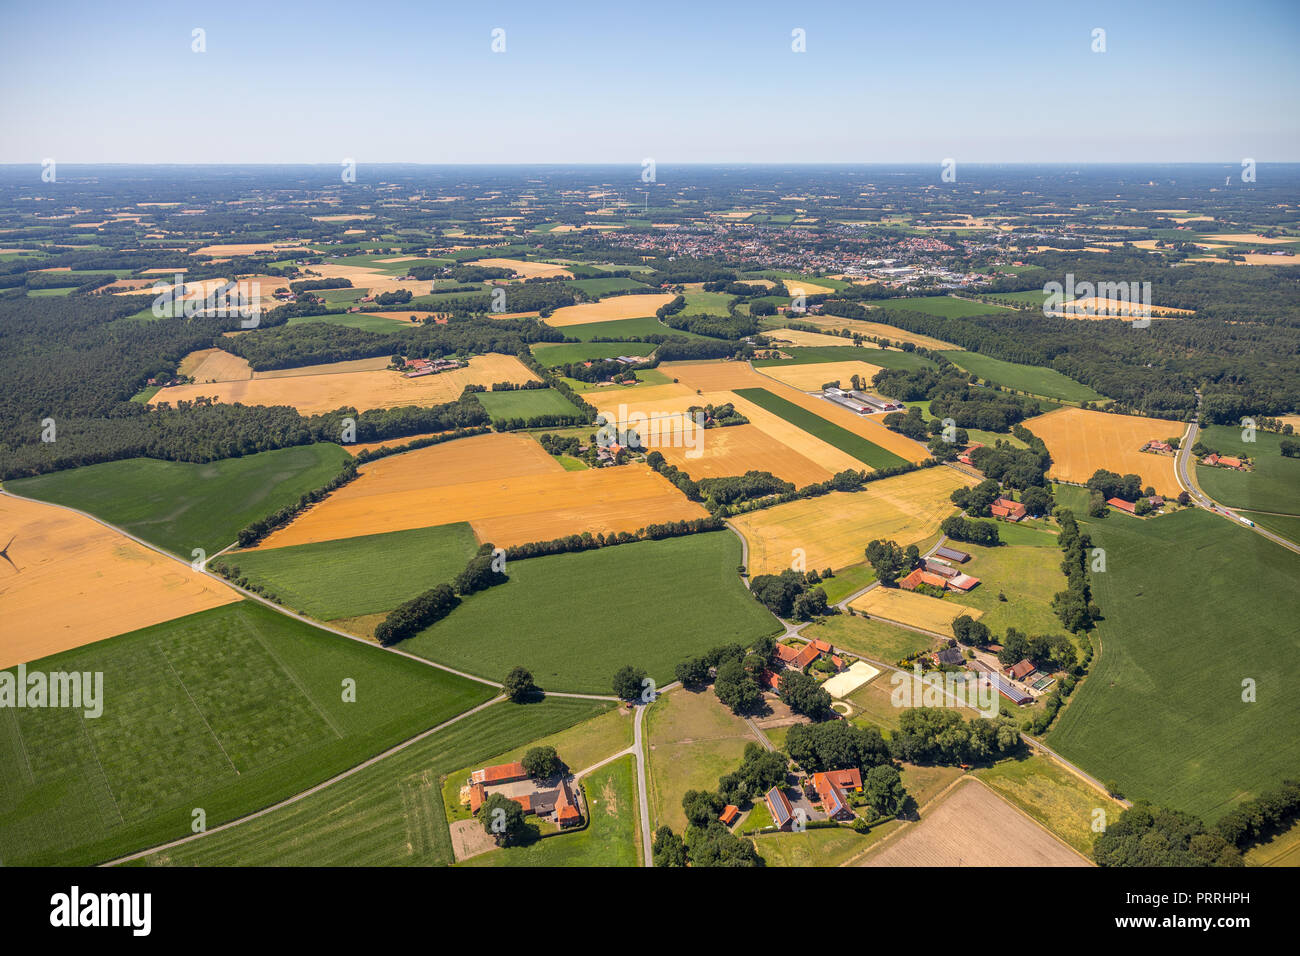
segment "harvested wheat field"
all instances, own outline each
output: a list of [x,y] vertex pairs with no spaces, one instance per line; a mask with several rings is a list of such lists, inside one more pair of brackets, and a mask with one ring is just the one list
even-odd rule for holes
[[471,265],[492,268],[508,269],[525,278],[545,277],[550,278],[554,277],[573,278],[572,273],[563,266],[541,262],[535,262],[506,258],[487,258],[472,261]]
[[866,544],[873,539],[892,539],[903,545],[918,543],[936,534],[942,520],[957,511],[949,498],[955,489],[975,484],[975,480],[952,468],[936,467],[866,484],[861,492],[837,493],[790,502],[730,519],[730,523],[744,536],[749,546],[749,562],[752,573],[778,573],[790,567],[794,549],[804,550],[809,568],[837,569],[861,562]]
[[788,293],[792,296],[802,294],[806,296],[811,296],[829,294],[835,291],[834,287],[819,284],[801,279],[784,279],[784,283]]
[[1289,266],[1300,265],[1300,257],[1294,256],[1279,256],[1275,255],[1250,253],[1245,255],[1245,264],[1250,265],[1279,266]]
[[959,781],[952,791],[924,814],[919,823],[910,825],[896,838],[885,842],[865,856],[857,865],[877,867],[925,866],[930,867],[1069,867],[1090,865],[1087,860],[1024,813],[975,779],[967,778]]
[[692,457],[692,449],[663,444],[654,446],[669,463],[685,471],[695,479],[743,475],[749,470],[767,471],[800,487],[829,480],[833,473],[781,442],[756,425],[750,424],[704,430],[699,457]]
[[383,370],[387,369],[391,361],[391,356],[377,356],[367,358],[281,369],[253,372],[252,379],[277,379]]
[[[1146,307],[1140,303],[1116,299],[1109,299],[1095,296],[1090,298],[1076,299],[1063,305],[1062,310],[1066,316],[1076,318],[1107,318],[1122,316],[1140,315]],[[1150,318],[1163,318],[1194,314],[1193,310],[1180,309],[1151,305],[1150,310]]]
[[355,456],[364,451],[372,451],[385,446],[392,448],[402,446],[414,441],[430,438],[443,433],[437,432],[433,433],[424,433],[387,439],[380,441],[352,443],[340,445],[344,450]]
[[1296,241],[1296,237],[1292,236],[1274,237],[1266,237],[1256,234],[1237,233],[1233,234],[1217,234],[1206,236],[1204,238],[1223,242],[1253,244],[1263,245],[1292,243]]
[[1149,440],[1163,440],[1183,433],[1185,426],[1180,422],[1135,416],[1118,415],[1075,408],[1062,408],[1023,422],[1026,427],[1045,442],[1053,460],[1048,477],[1083,484],[1100,468],[1122,474],[1134,473],[1141,477],[1144,487],[1150,485],[1161,495],[1176,496],[1181,490],[1175,476],[1174,458],[1139,452],[1140,448]]
[[973,619],[981,618],[983,611],[963,605],[952,599],[941,599],[906,590],[877,586],[851,602],[849,606],[859,613],[953,637],[952,622],[959,616],[968,615]]
[[326,262],[305,267],[306,278],[348,279],[352,284],[352,288],[367,290],[373,295],[408,289],[414,296],[429,295],[434,289],[433,280],[401,280],[387,273],[367,267]]
[[583,532],[632,532],[648,524],[704,517],[708,512],[688,500],[666,480],[641,464],[568,472],[530,437],[495,433],[440,444],[380,460],[364,467],[361,476],[261,543],[259,550],[468,520],[481,541],[507,546]]
[[757,370],[762,374],[801,391],[820,391],[824,383],[840,381],[844,387],[849,387],[853,375],[858,375],[869,389],[872,377],[882,368],[863,361],[842,361],[811,364],[781,365],[764,367]]
[[654,316],[660,307],[672,301],[676,296],[666,294],[640,294],[613,296],[595,302],[566,306],[556,310],[544,323],[555,328],[599,322]]
[[[316,414],[348,406],[361,411],[410,405],[435,405],[456,400],[467,384],[487,385],[508,381],[519,384],[535,380],[535,376],[516,357],[492,353],[471,358],[468,367],[418,378],[407,378],[400,373],[385,368],[356,370],[358,362],[330,363],[344,368],[333,371],[329,364],[257,374],[250,380],[173,387],[160,393],[169,402],[191,400],[200,395],[214,396],[219,402],[261,406],[290,405],[303,414]],[[379,358],[380,365],[387,365],[388,358]],[[373,364],[376,359],[358,361]]]
[[61,507],[0,494],[0,526],[9,540],[8,561],[0,559],[0,605],[4,610],[5,624],[0,642],[0,668],[9,667],[161,622],[241,600],[238,592],[89,519]]
[[194,351],[183,358],[178,368],[180,374],[194,378],[195,384],[248,380],[254,376],[247,360],[221,349],[212,348]]
[[205,246],[195,251],[192,255],[211,257],[230,257],[243,256],[266,252],[311,252],[310,248],[301,242],[292,241],[281,243],[251,243],[217,244]]
[[[910,342],[918,346],[936,350],[957,350],[958,346],[922,334],[909,332],[886,324],[832,316],[810,316],[800,317],[800,322],[835,331],[847,329],[869,336],[886,338],[895,342]],[[851,340],[841,340],[837,344],[851,344]]]
[[[775,340],[777,344],[786,343],[799,347],[838,347],[849,346],[853,344],[851,340],[838,335],[789,329],[777,329],[763,332],[762,335],[770,340]],[[865,348],[880,348],[872,343],[866,343]]]

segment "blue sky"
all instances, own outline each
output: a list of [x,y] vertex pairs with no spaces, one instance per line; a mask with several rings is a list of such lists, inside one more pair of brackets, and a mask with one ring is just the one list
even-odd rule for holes
[[[800,162],[1064,162],[1300,160],[1300,2],[1261,0],[1243,7],[1203,2],[1032,3],[1028,2],[677,3],[457,3],[318,0],[310,4],[149,2],[21,4],[6,0],[0,28],[0,162],[268,162],[577,163]],[[806,30],[807,53],[791,52],[791,30]],[[506,53],[490,52],[492,29],[505,29]],[[205,29],[207,52],[191,52],[191,31]],[[1092,53],[1092,30],[1106,29],[1106,53]]]

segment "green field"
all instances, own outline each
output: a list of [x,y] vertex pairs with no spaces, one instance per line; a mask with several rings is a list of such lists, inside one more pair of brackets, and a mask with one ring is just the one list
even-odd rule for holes
[[1105,401],[1104,397],[1089,387],[1073,380],[1054,369],[1008,362],[977,353],[962,351],[948,351],[943,354],[955,364],[989,382],[1033,394],[1072,402]]
[[1239,514],[1253,521],[1257,526],[1264,528],[1300,544],[1300,516],[1268,514],[1242,510]]
[[451,615],[401,644],[403,650],[493,679],[503,678],[513,666],[523,665],[547,690],[610,693],[613,673],[626,663],[642,667],[661,685],[671,682],[673,667],[683,658],[731,641],[746,643],[781,629],[775,619],[748,593],[735,572],[741,556],[740,541],[731,532],[721,531],[515,561],[506,567],[511,581],[467,598]]
[[[89,864],[190,834],[192,809],[203,808],[208,827],[253,811],[306,788],[493,696],[493,689],[395,655],[323,632],[250,601],[185,617],[44,659],[39,669],[103,672],[103,716],[92,719],[73,709],[0,709],[0,857],[9,865]],[[342,701],[344,680],[356,681],[356,702]]]
[[730,313],[729,307],[735,296],[720,292],[688,291],[684,293],[685,306],[681,314],[688,315],[706,314],[721,317],[727,317]]
[[[1008,627],[1014,627],[1029,635],[1056,634],[1065,632],[1051,605],[1053,595],[1066,589],[1067,581],[1060,568],[1058,553],[1045,553],[1041,547],[1014,545],[990,548],[964,543],[954,545],[971,554],[973,560],[961,566],[963,571],[980,579],[981,583],[971,591],[956,597],[961,603],[985,612],[981,620],[996,636],[1002,636]],[[1004,522],[998,525],[1000,532],[1019,528]],[[1041,534],[1050,546],[1056,544],[1056,538],[1046,534]],[[1005,601],[999,599],[999,594],[1005,595]]]
[[237,827],[146,858],[148,865],[267,866],[316,866],[449,865],[454,860],[441,795],[441,777],[466,766],[487,763],[501,753],[599,715],[608,707],[608,702],[548,697],[542,702],[519,705],[501,701],[298,802]]
[[657,347],[652,343],[623,343],[613,342],[576,344],[570,343],[543,343],[533,346],[533,352],[538,361],[547,367],[552,368],[562,365],[595,359],[616,357],[622,355],[647,356]]
[[662,323],[655,316],[606,321],[567,326],[560,330],[568,337],[588,342],[598,338],[607,339],[618,339],[633,338],[652,335],[661,336],[675,336],[695,340],[717,341],[707,337],[686,331],[674,329]]
[[931,649],[936,643],[936,638],[880,621],[857,615],[842,614],[821,619],[816,625],[801,632],[806,638],[818,638],[857,655],[890,664],[919,651]]
[[933,367],[933,362],[915,353],[881,349],[869,349],[859,346],[846,345],[791,348],[782,350],[791,357],[787,359],[761,359],[753,362],[754,367],[763,367],[783,365],[816,364],[828,362],[861,361],[881,367],[907,370]]
[[488,412],[494,423],[515,418],[530,419],[545,415],[578,415],[578,409],[554,388],[540,389],[521,389],[476,393],[476,397]]
[[461,865],[479,867],[634,867],[639,865],[639,834],[634,757],[626,756],[582,779],[591,818],[590,825],[584,830],[539,840],[527,846],[498,849],[470,858]]
[[1114,820],[1123,809],[1122,805],[1103,794],[1047,756],[1033,751],[973,771],[978,778],[1091,860],[1092,847],[1099,834],[1093,831],[1094,810],[1103,808],[1109,820]]
[[833,577],[823,579],[820,585],[827,596],[827,600],[831,605],[836,604],[877,579],[875,573],[869,564],[862,563],[837,570]]
[[1004,309],[998,306],[947,296],[928,296],[883,300],[878,303],[881,308],[911,311],[943,318],[963,318],[972,316],[1005,313]]
[[[1292,692],[1300,671],[1300,638],[1295,627],[1293,595],[1300,557],[1243,528],[1197,508],[1147,521],[1106,519],[1080,521],[1096,546],[1106,549],[1107,571],[1090,575],[1095,600],[1105,617],[1096,630],[1103,649],[1046,741],[1100,780],[1117,780],[1125,797],[1146,799],[1216,819],[1233,804],[1294,775],[1300,750],[1292,730],[1300,720],[1300,699]],[[1258,702],[1243,703],[1243,680],[1257,682]]]
[[1281,435],[1257,429],[1254,442],[1242,442],[1242,428],[1217,425],[1205,429],[1199,440],[1224,455],[1251,458],[1255,469],[1248,472],[1198,465],[1196,469],[1196,482],[1207,495],[1230,507],[1283,515],[1300,515],[1300,459],[1282,457],[1280,450]]
[[[408,321],[398,322],[391,319],[358,313],[337,312],[322,315],[300,316],[291,317],[286,324],[291,325],[325,323],[360,329],[373,332],[388,333],[400,330],[412,324]],[[393,314],[407,316],[406,312]]]
[[238,568],[241,575],[274,593],[282,604],[324,621],[387,611],[437,584],[453,582],[479,546],[470,524],[461,523],[348,538],[261,551],[234,552],[223,556],[223,561]]
[[349,454],[337,445],[325,443],[292,447],[201,464],[170,462],[141,458],[97,464],[5,483],[13,493],[83,510],[190,561],[193,548],[203,548],[209,556],[231,544],[244,526],[298,500],[303,493],[321,486],[336,476]]
[[609,277],[602,278],[578,279],[567,284],[573,288],[578,289],[591,298],[598,299],[611,293],[628,291],[645,293],[648,288],[645,283],[636,281],[625,277]]
[[744,388],[735,390],[737,395],[756,404],[876,469],[906,464],[905,460],[846,429],[803,408],[763,388]]

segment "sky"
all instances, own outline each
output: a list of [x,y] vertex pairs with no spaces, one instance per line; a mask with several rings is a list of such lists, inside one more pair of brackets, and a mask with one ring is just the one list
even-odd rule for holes
[[[465,3],[320,0],[305,4],[239,0],[37,4],[0,0],[0,163],[341,163],[637,163],[876,163],[1207,162],[1300,161],[1300,1],[1262,0],[1245,5],[1202,2],[947,2],[733,2]],[[493,30],[504,31],[504,52],[493,52]],[[803,30],[805,51],[794,52],[794,30]],[[1104,30],[1105,52],[1094,52],[1096,29]],[[204,52],[194,52],[194,30],[203,30]]]

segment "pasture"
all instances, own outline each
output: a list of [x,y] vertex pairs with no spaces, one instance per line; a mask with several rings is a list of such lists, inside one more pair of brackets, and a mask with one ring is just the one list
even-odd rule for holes
[[530,420],[545,415],[578,415],[578,409],[559,392],[551,388],[492,391],[476,393],[476,398],[488,412],[494,423],[515,419]]
[[437,584],[450,583],[462,571],[479,544],[468,522],[459,523],[266,550],[236,551],[222,557],[227,564],[238,568],[240,575],[274,593],[284,605],[321,620],[328,621],[387,611]]
[[834,492],[818,497],[802,499],[735,516],[729,521],[749,543],[749,565],[751,573],[778,573],[791,567],[794,548],[803,550],[808,569],[841,568],[860,563],[867,543],[875,538],[892,539],[903,545],[921,542],[937,533],[941,521],[958,510],[949,498],[955,489],[974,484],[974,480],[952,468],[935,467],[868,483],[858,492]]
[[[330,635],[247,600],[158,625],[44,660],[43,669],[103,672],[103,715],[95,719],[69,708],[0,709],[0,856],[10,865],[87,865],[191,833],[191,810],[203,808],[209,828],[308,787],[493,696],[493,689],[383,651]],[[341,691],[347,678],[356,681],[356,702],[345,702]]]
[[[736,572],[741,553],[738,538],[722,531],[514,561],[506,567],[510,582],[469,597],[450,615],[403,643],[402,650],[481,675],[501,680],[516,664],[528,668],[543,689],[609,694],[612,675],[625,663],[643,667],[660,686],[670,683],[674,666],[683,658],[729,641],[746,644],[781,629],[775,618],[747,593]],[[592,613],[592,607],[611,609],[612,613]]]
[[1242,428],[1227,426],[1210,426],[1198,437],[1201,442],[1222,454],[1235,457],[1245,456],[1253,460],[1253,471],[1245,472],[1200,465],[1196,466],[1196,482],[1207,495],[1230,507],[1288,516],[1300,515],[1300,459],[1283,457],[1279,448],[1284,436],[1275,433],[1256,430],[1253,442],[1242,441]]
[[5,638],[0,644],[0,667],[8,667],[75,648],[147,626],[240,600],[239,593],[84,516],[44,503],[0,494],[0,525],[8,542],[7,561],[0,562],[0,604],[4,608]]
[[96,464],[5,483],[14,493],[83,510],[190,561],[195,548],[203,548],[209,556],[234,542],[240,529],[254,521],[297,501],[303,493],[319,487],[337,475],[348,453],[338,446],[321,442],[199,464],[141,458]]
[[997,314],[1007,311],[1001,307],[952,296],[942,295],[938,296],[912,297],[883,300],[878,303],[881,308],[917,312],[941,318],[964,318],[979,315]]
[[978,353],[954,350],[946,356],[961,368],[978,376],[988,382],[1035,395],[1072,402],[1104,402],[1106,398],[1090,388],[1053,369],[1008,362]]
[[1141,477],[1143,486],[1152,486],[1160,495],[1175,496],[1181,491],[1175,475],[1175,458],[1138,451],[1149,440],[1162,440],[1182,434],[1186,427],[1181,422],[1072,408],[1062,408],[1024,421],[1024,426],[1045,443],[1053,460],[1048,475],[1053,479],[1077,483],[1086,483],[1099,468],[1122,474],[1134,473]]
[[1043,754],[1032,751],[1023,755],[1006,759],[973,772],[978,779],[1090,860],[1093,846],[1099,835],[1092,828],[1097,808],[1105,811],[1108,822],[1116,819],[1124,809],[1120,803],[1087,783],[1053,759]]
[[[1293,775],[1300,752],[1295,736],[1283,731],[1300,723],[1300,700],[1290,691],[1299,676],[1300,639],[1294,626],[1294,582],[1300,573],[1300,557],[1240,526],[1199,509],[1189,509],[1148,521],[1081,519],[1082,527],[1107,554],[1107,572],[1090,574],[1094,598],[1105,616],[1095,630],[1102,647],[1089,676],[1076,691],[1046,738],[1049,745],[1101,780],[1115,779],[1128,799],[1143,799],[1195,813],[1212,822],[1233,806]],[[1243,702],[1243,682],[1249,679],[1258,690],[1255,703]]]
[[859,361],[869,358],[871,364],[884,368],[912,369],[933,367],[933,362],[913,352],[898,351],[890,349],[874,349],[865,356],[860,345],[844,344],[826,346],[786,348],[782,350],[791,357],[787,359],[760,359],[753,362],[755,369],[767,369],[773,367],[793,365]]
[[612,358],[622,355],[647,356],[657,347],[651,343],[641,343],[631,342],[625,343],[611,342],[578,344],[568,343],[540,343],[533,346],[532,350],[536,358],[545,366],[551,368],[567,364],[595,359]]
[[480,766],[516,747],[596,717],[608,708],[608,702],[548,697],[541,702],[522,705],[501,702],[469,716],[307,798],[235,828],[144,858],[143,865],[206,866],[305,866],[450,865],[454,859],[441,794],[442,777],[468,765]]

